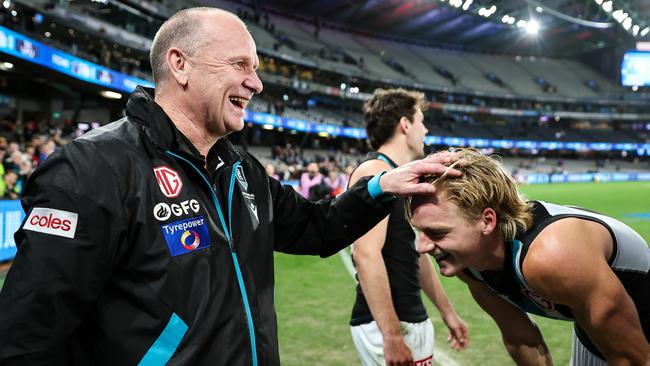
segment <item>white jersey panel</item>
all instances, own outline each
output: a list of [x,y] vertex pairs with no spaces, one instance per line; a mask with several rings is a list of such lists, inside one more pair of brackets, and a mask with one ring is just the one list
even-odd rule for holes
[[537,201],[544,206],[551,216],[566,215],[574,217],[586,217],[595,219],[600,222],[604,223],[614,235],[616,242],[616,251],[614,259],[612,262],[611,268],[618,271],[627,271],[645,273],[650,272],[650,250],[646,241],[640,235],[627,225],[613,218],[607,216],[576,208],[568,207],[540,201]]

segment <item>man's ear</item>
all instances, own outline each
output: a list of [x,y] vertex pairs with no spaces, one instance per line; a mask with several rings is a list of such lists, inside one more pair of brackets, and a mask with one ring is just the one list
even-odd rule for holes
[[183,53],[180,49],[173,47],[168,49],[166,55],[166,62],[169,69],[170,75],[177,83],[183,87],[187,85],[189,78],[189,71],[190,65]]
[[402,116],[397,127],[399,132],[406,134],[410,128],[411,126],[411,122],[407,117],[403,116]]
[[482,213],[480,218],[483,230],[482,231],[482,235],[489,235],[497,228],[498,220],[496,212],[494,209],[488,207],[484,209]]

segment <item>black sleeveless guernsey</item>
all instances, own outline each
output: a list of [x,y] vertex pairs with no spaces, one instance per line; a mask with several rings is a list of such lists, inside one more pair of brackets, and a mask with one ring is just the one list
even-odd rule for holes
[[[397,316],[400,321],[415,323],[422,322],[428,318],[420,293],[419,276],[419,255],[415,247],[415,234],[405,216],[404,208],[405,198],[398,197],[394,201],[392,210],[390,214],[385,242],[382,252],[383,259],[386,267],[392,299]],[[352,310],[350,325],[354,326],[372,322],[373,318],[359,283],[357,274],[356,300]],[[371,160],[382,160],[386,162],[393,168],[398,166],[386,155],[379,153],[371,153],[363,162]]]

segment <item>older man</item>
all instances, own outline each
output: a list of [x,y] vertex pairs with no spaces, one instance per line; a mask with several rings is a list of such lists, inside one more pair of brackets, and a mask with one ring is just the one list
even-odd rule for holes
[[274,295],[273,250],[298,254],[331,255],[367,231],[388,213],[391,195],[430,191],[430,187],[417,183],[421,174],[443,172],[445,159],[428,159],[363,180],[338,200],[313,204],[266,175],[263,166],[252,156],[234,149],[224,136],[242,129],[245,108],[253,96],[263,89],[256,72],[258,61],[255,44],[244,24],[231,13],[206,7],[181,11],[169,19],[156,34],[150,54],[157,91],[138,88],[129,99],[123,119],[84,135],[53,154],[29,179],[23,203],[27,216],[16,236],[18,252],[0,296],[0,365],[279,365]]

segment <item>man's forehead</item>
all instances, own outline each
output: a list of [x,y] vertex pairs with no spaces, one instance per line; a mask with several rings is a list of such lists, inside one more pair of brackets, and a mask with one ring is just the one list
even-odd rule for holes
[[429,194],[417,196],[414,196],[411,205],[411,214],[414,225],[419,226],[424,224],[428,224],[427,218],[434,217],[438,221],[452,214],[452,204],[446,199],[444,195],[441,197],[440,193],[435,193],[433,194]]

